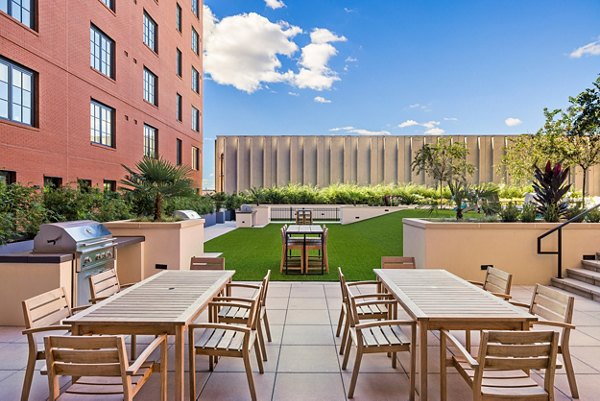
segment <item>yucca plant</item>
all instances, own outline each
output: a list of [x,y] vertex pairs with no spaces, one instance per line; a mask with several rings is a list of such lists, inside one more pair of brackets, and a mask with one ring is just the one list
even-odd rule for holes
[[135,165],[136,170],[123,165],[128,174],[125,177],[120,183],[124,185],[123,189],[129,191],[134,195],[134,199],[141,200],[148,199],[152,200],[152,214],[154,221],[161,221],[163,218],[163,204],[165,199],[176,197],[184,197],[193,195],[192,180],[188,177],[192,169],[188,166],[177,166],[162,158],[158,159],[145,157]]
[[536,203],[538,212],[543,216],[546,221],[557,221],[568,211],[568,202],[563,199],[572,186],[564,182],[568,179],[569,168],[562,168],[561,163],[557,163],[553,166],[549,160],[542,171],[537,165],[534,168],[534,176],[533,187],[535,192],[534,199]]

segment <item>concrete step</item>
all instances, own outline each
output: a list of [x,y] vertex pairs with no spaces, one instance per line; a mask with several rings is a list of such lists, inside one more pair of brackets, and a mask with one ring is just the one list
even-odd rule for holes
[[600,301],[600,287],[576,279],[570,278],[565,278],[561,279],[557,278],[551,278],[551,284],[556,287],[593,300]]
[[600,260],[582,260],[582,267],[585,269],[592,271],[600,272]]
[[580,268],[570,268],[566,270],[566,277],[571,278],[581,281],[600,287],[600,272],[593,270],[584,269]]

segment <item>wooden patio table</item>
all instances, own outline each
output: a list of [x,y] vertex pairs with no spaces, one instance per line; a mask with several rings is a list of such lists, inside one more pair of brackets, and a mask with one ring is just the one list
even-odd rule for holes
[[419,394],[422,401],[428,399],[427,334],[428,330],[529,330],[530,322],[538,319],[534,316],[522,310],[445,270],[433,269],[373,269],[379,282],[392,294],[407,313],[417,322],[419,339],[419,372],[420,378]]
[[159,273],[134,285],[65,320],[64,323],[72,325],[72,335],[97,334],[112,334],[160,335],[164,333],[175,336],[175,401],[184,401],[184,344],[186,327],[197,318],[211,300],[222,291],[230,281],[235,271],[177,271],[173,270]]
[[[319,225],[291,225],[287,228],[286,233],[288,239],[293,235],[302,236],[303,242],[302,258],[306,258],[307,235],[318,235],[321,241],[321,245],[323,242],[323,236],[324,232],[323,228]],[[321,249],[321,274],[323,274],[323,249]],[[288,272],[288,267],[287,256],[286,258],[286,275]],[[287,245],[287,239],[286,242],[286,250],[286,256],[288,252]],[[308,269],[308,265],[303,268]],[[304,274],[307,271],[303,271]]]

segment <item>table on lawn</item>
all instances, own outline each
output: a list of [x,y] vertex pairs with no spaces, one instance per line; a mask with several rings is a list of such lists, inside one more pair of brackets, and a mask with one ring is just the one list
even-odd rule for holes
[[427,331],[435,330],[528,330],[531,322],[538,318],[520,309],[453,274],[444,270],[432,269],[374,269],[377,279],[396,299],[407,313],[417,322],[419,339],[419,366],[420,384],[419,388],[420,400],[427,400],[428,371],[427,362]]
[[211,300],[222,291],[230,281],[235,271],[164,271],[148,278],[132,286],[65,320],[64,324],[71,324],[73,335],[95,334],[156,335],[164,333],[175,336],[175,401],[184,401],[184,344],[186,327],[197,318]]
[[[291,225],[287,228],[286,233],[287,237],[289,238],[294,235],[297,236],[302,236],[303,240],[303,244],[302,257],[308,265],[308,258],[306,252],[307,238],[310,239],[307,235],[318,235],[320,239],[321,247],[321,274],[325,273],[324,272],[323,255],[322,243],[323,245],[323,237],[324,229],[319,225]],[[286,275],[288,272],[288,267],[287,256],[286,259]],[[287,243],[288,243],[286,240],[286,256],[288,252]],[[308,270],[308,266],[304,266],[305,272]]]

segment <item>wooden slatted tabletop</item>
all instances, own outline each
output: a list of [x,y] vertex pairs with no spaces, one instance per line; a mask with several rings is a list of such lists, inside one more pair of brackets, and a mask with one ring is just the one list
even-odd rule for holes
[[323,228],[319,225],[291,225],[287,228],[286,232],[287,230],[288,235],[309,234],[322,234],[323,232]]
[[166,333],[175,336],[175,400],[180,401],[184,400],[184,340],[186,327],[197,318],[211,300],[223,290],[236,271],[164,271],[134,285],[65,320],[64,323],[72,325],[73,335],[92,334],[140,334],[153,335]]
[[420,400],[427,400],[427,331],[444,329],[449,330],[529,330],[529,321],[536,321],[536,317],[521,309],[517,308],[505,301],[453,274],[444,270],[430,269],[374,269],[375,274],[384,287],[394,296],[409,315],[418,322],[419,334],[419,350]]

